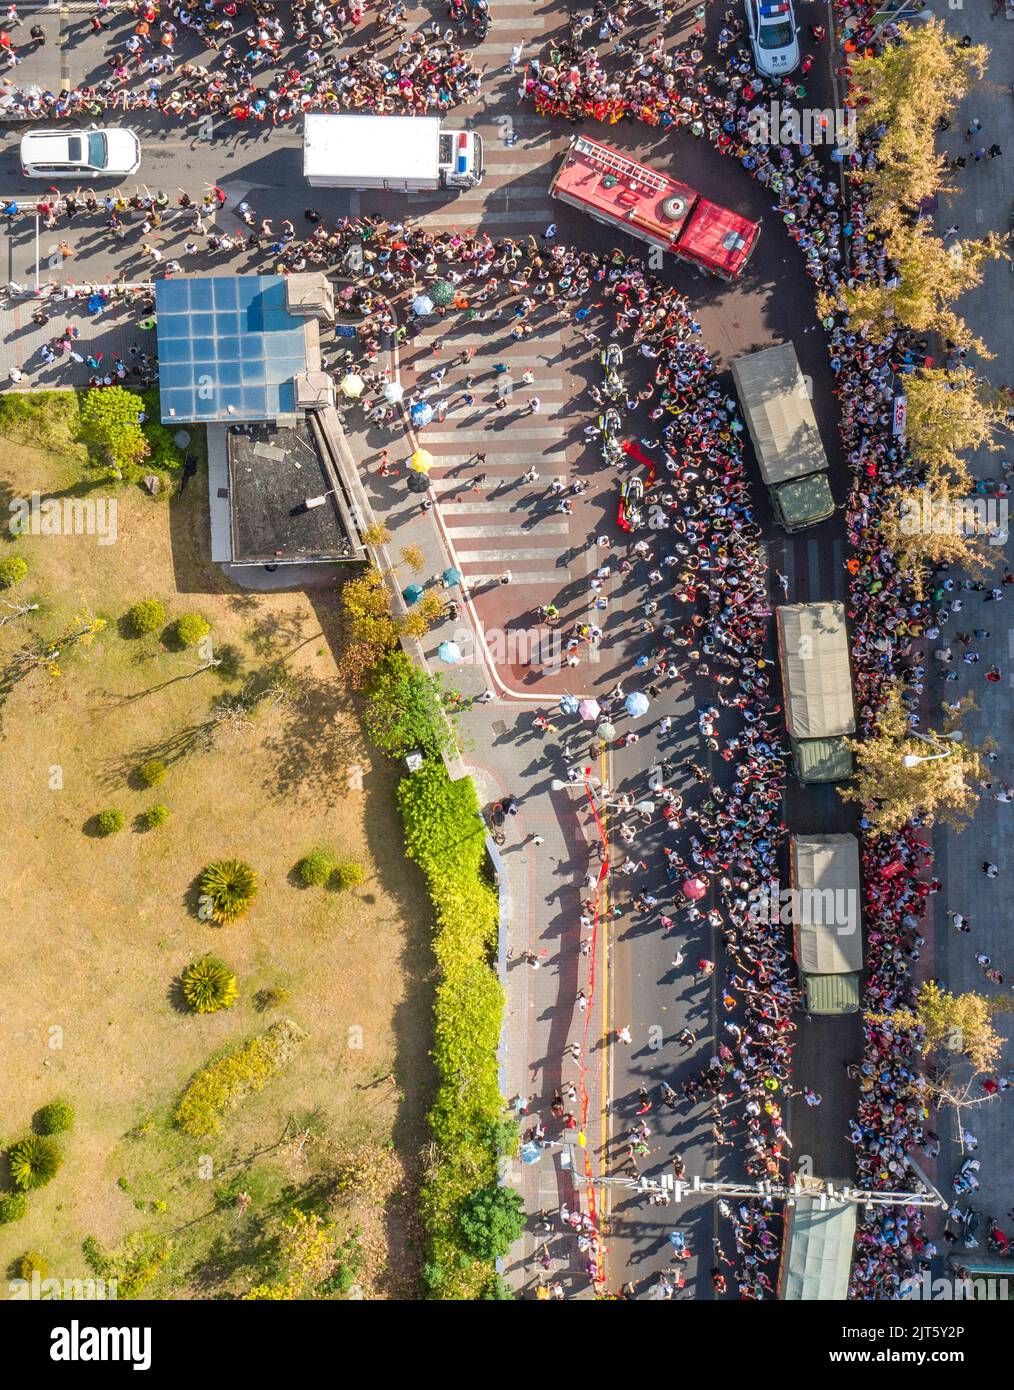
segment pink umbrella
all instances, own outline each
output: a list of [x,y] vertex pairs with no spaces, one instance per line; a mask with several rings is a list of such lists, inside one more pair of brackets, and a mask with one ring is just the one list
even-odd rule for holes
[[695,901],[704,897],[707,891],[707,884],[700,878],[695,876],[685,879],[682,885],[682,890],[685,896],[690,899]]

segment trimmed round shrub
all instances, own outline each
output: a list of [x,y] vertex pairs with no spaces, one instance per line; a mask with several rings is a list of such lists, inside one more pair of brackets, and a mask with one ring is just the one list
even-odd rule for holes
[[146,785],[150,787],[160,783],[166,775],[166,765],[161,759],[151,759],[143,763],[138,770],[139,775]]
[[200,879],[200,892],[208,901],[210,918],[220,924],[229,924],[245,914],[257,893],[257,872],[245,861],[233,860],[217,861],[205,868]]
[[40,1133],[47,1135],[52,1135],[68,1131],[74,1126],[74,1109],[68,1102],[58,1099],[41,1108],[36,1117],[36,1126]]
[[27,1214],[28,1206],[27,1198],[22,1191],[0,1195],[0,1225],[9,1224],[21,1219]]
[[325,849],[319,848],[312,851],[301,860],[298,867],[298,872],[303,883],[309,886],[322,886],[328,882],[336,867],[336,861],[331,852]]
[[146,599],[140,601],[131,607],[128,613],[128,620],[131,628],[136,635],[141,636],[151,633],[163,627],[166,622],[166,611],[164,606],[158,599]]
[[23,581],[28,573],[28,565],[22,556],[12,555],[0,559],[0,589],[7,589],[15,586]]
[[212,957],[205,957],[189,965],[182,974],[182,989],[187,1003],[196,1013],[211,1013],[232,1006],[236,1000],[238,989],[236,977],[223,962]]
[[365,880],[365,871],[362,865],[354,861],[340,864],[335,873],[336,882],[341,889],[348,890],[360,886]]
[[190,613],[181,616],[175,624],[174,630],[177,641],[183,646],[189,647],[195,645],[210,632],[210,626],[204,618],[198,614]]
[[145,826],[149,829],[154,829],[163,825],[167,820],[170,814],[169,809],[166,805],[160,803],[154,805],[147,810],[144,815]]
[[125,822],[125,816],[123,812],[114,808],[109,808],[97,814],[96,821],[97,829],[101,835],[108,836],[118,832],[124,828]]
[[12,1179],[17,1187],[23,1191],[38,1189],[48,1184],[56,1174],[62,1161],[62,1156],[59,1148],[53,1139],[45,1136],[31,1135],[15,1144],[8,1153],[8,1163]]
[[48,1262],[42,1254],[36,1251],[27,1251],[17,1262],[17,1271],[20,1278],[30,1281],[34,1274],[38,1274],[40,1280],[48,1279],[49,1269]]

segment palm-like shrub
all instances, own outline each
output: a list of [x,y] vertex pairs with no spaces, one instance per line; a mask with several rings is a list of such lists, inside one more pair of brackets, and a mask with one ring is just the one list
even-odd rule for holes
[[233,859],[214,862],[203,871],[200,881],[200,893],[208,900],[209,914],[213,920],[221,924],[228,924],[236,920],[247,911],[257,892],[257,875],[254,869],[246,862]]
[[165,804],[158,803],[149,808],[145,813],[144,817],[146,828],[151,829],[157,828],[165,823],[169,816],[169,809]]
[[312,851],[301,860],[298,867],[299,874],[303,883],[309,886],[321,886],[327,883],[335,869],[336,863],[334,856],[327,849],[319,848]]
[[212,957],[205,957],[189,965],[182,975],[183,994],[189,1006],[197,1013],[209,1013],[230,1007],[235,1003],[237,995],[237,978],[223,962]]
[[58,1099],[41,1108],[34,1119],[39,1132],[45,1135],[52,1135],[68,1131],[72,1128],[74,1121],[74,1111],[72,1106],[64,1100]]
[[62,1161],[62,1156],[56,1142],[47,1136],[32,1135],[13,1145],[8,1155],[8,1163],[12,1179],[17,1187],[23,1191],[44,1187],[54,1177]]
[[161,628],[166,623],[166,611],[164,606],[158,599],[146,599],[140,601],[132,606],[128,613],[128,622],[135,635],[142,636]]

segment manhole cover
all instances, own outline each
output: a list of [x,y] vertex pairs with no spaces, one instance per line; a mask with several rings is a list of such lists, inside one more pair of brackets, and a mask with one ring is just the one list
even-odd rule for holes
[[493,731],[496,735],[505,735],[508,731],[507,721],[499,720],[493,723],[491,727]]

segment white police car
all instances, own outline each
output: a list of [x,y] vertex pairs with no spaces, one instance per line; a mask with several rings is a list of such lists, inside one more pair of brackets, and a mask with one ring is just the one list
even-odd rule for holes
[[762,75],[780,77],[789,74],[799,65],[800,56],[796,25],[791,0],[744,0],[756,70]]

